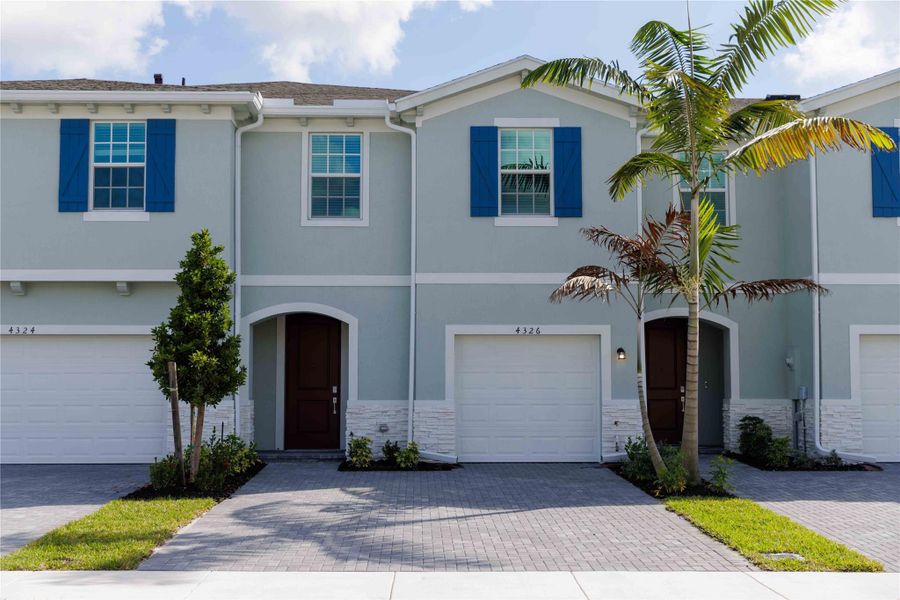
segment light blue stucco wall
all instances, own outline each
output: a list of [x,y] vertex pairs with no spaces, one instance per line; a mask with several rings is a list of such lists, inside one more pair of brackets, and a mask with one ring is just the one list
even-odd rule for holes
[[[613,169],[633,154],[635,131],[625,120],[533,90],[520,90],[500,95],[425,121],[418,132],[418,272],[563,272],[575,265],[596,260],[596,252],[578,235],[579,228],[600,223],[617,230],[634,230],[636,219],[633,193],[625,202],[613,203],[607,194],[605,181]],[[558,227],[495,227],[493,217],[470,217],[469,134],[471,126],[493,125],[495,117],[512,118],[558,118],[561,126],[582,127],[583,218],[560,218]]]
[[52,119],[3,119],[0,140],[0,198],[0,267],[11,269],[175,269],[190,243],[190,233],[208,227],[216,242],[227,246],[226,257],[231,261],[233,197],[233,126],[230,121],[177,119],[176,138],[175,213],[151,213],[149,222],[83,222],[82,213],[58,213],[59,133],[60,121]]
[[254,405],[254,440],[259,450],[273,450],[275,446],[276,379],[276,318],[271,318],[254,325],[252,332],[252,348],[251,367],[252,375],[251,379],[252,389],[251,395]]
[[393,275],[409,274],[410,170],[410,137],[400,133],[370,133],[369,182],[370,223],[368,227],[333,227],[301,226],[301,133],[250,132],[243,137],[242,182],[242,269],[245,274],[268,275],[334,275],[338,274]]

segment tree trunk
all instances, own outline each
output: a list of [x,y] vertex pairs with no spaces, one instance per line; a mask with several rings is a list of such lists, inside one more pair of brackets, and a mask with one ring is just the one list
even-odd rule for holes
[[698,435],[699,349],[699,290],[693,290],[688,305],[687,351],[686,360],[687,366],[685,395],[683,409],[683,427],[681,448],[684,454],[685,464],[688,471],[689,482],[693,484],[700,484]]
[[[696,188],[696,176],[691,181],[692,189],[690,208],[690,276],[688,298],[687,350],[686,355],[686,386],[683,408],[683,427],[681,449],[684,455],[685,465],[688,472],[689,484],[700,484],[698,434],[699,344],[700,261],[699,256],[699,192]],[[696,159],[692,156],[692,173],[696,173]]]
[[191,459],[191,482],[194,481],[199,470],[200,457],[201,453],[203,425],[204,421],[205,405],[201,403],[197,408],[197,414],[193,433]]
[[169,360],[168,365],[171,410],[173,430],[175,456],[177,460],[180,485],[185,488],[186,482],[182,441],[182,434],[180,422],[177,375],[177,366],[175,362]]
[[645,440],[648,448],[648,453],[657,476],[663,475],[667,470],[666,466],[660,454],[654,438],[650,422],[646,398],[646,387],[643,370],[644,354],[644,333],[643,329],[644,325],[643,318],[639,316],[637,320],[638,331],[637,332],[637,352],[636,367],[639,404],[642,422],[642,426]]

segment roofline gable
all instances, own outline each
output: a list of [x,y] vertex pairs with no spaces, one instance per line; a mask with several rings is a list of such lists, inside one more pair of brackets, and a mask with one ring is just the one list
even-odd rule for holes
[[891,70],[857,82],[843,86],[803,100],[800,105],[805,112],[813,111],[892,85],[900,82],[900,68]]
[[[404,112],[435,101],[465,92],[526,71],[532,71],[546,62],[528,55],[523,55],[513,59],[437,85],[422,91],[399,98],[395,101],[397,112]],[[620,94],[616,89],[595,79],[593,86],[589,88],[584,86],[567,86],[588,94],[593,94],[623,103],[630,106],[639,107],[639,102],[630,96]]]

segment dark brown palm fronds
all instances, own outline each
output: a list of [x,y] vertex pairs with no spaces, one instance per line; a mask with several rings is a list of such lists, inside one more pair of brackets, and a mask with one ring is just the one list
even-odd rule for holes
[[769,279],[754,281],[738,281],[728,286],[717,293],[711,298],[711,302],[717,304],[721,301],[725,302],[727,308],[729,301],[740,295],[749,303],[763,300],[768,301],[777,296],[805,291],[822,295],[829,294],[829,290],[810,279],[800,278],[782,278],[780,279]]
[[590,265],[580,267],[568,276],[565,282],[552,292],[549,299],[551,303],[559,303],[564,299],[575,299],[579,300],[596,299],[608,300],[610,295],[617,293],[628,285],[629,279],[625,274],[621,274],[605,267]]

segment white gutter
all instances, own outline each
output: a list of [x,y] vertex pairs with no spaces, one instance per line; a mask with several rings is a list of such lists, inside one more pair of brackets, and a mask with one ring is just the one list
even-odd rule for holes
[[263,105],[261,95],[249,92],[183,91],[80,91],[58,90],[1,90],[0,101],[22,103],[86,103],[105,104],[128,103],[204,104],[213,105],[232,105],[247,104],[251,114],[257,114]]
[[410,135],[411,163],[410,189],[411,193],[410,224],[410,268],[409,353],[408,405],[407,441],[414,441],[415,370],[416,330],[416,246],[417,214],[416,153],[416,131],[411,128],[403,127],[392,122],[389,114],[384,116],[386,127]]
[[[828,455],[833,451],[822,446],[820,426],[821,416],[821,329],[820,296],[813,292],[812,297],[813,369],[813,438],[815,452],[821,455]],[[809,184],[810,198],[812,280],[816,283],[820,283],[818,235],[817,159],[815,155],[809,159],[810,169],[810,180]],[[871,456],[836,451],[842,459],[855,462],[875,462],[875,458]]]
[[351,106],[264,106],[262,112],[271,117],[302,117],[335,118],[354,117],[358,118],[375,117],[382,117],[389,118],[389,113],[382,104],[380,107]]
[[[264,121],[264,113],[259,111],[256,121],[235,129],[234,181],[234,189],[233,193],[234,201],[233,263],[236,276],[234,298],[233,332],[237,335],[240,331],[241,305],[241,173],[242,137],[244,132],[260,127]],[[233,395],[235,432],[239,436],[241,435],[240,414],[240,393]],[[262,96],[257,93],[258,105],[262,105]],[[241,340],[246,345],[250,340]]]

